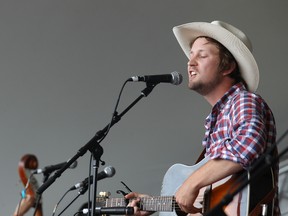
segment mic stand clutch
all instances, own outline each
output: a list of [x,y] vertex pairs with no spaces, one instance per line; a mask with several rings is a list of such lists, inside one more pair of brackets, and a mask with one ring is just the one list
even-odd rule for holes
[[77,153],[69,160],[67,162],[63,167],[55,172],[53,176],[52,176],[44,183],[40,186],[36,192],[40,195],[51,185],[55,182],[55,180],[61,176],[64,171],[70,167],[70,165],[74,163],[79,157],[84,155],[88,150],[92,153],[93,157],[93,166],[94,170],[93,177],[93,194],[92,201],[93,199],[92,206],[92,216],[96,215],[95,208],[96,210],[96,205],[97,183],[97,178],[99,163],[101,157],[103,153],[103,149],[100,145],[99,142],[105,135],[108,130],[116,123],[120,121],[121,117],[125,114],[139,101],[144,97],[147,97],[151,93],[153,89],[158,83],[146,83],[146,89],[142,90],[141,95],[137,98],[119,115],[115,113],[111,122],[103,129],[97,132],[93,138],[89,142],[79,149]]

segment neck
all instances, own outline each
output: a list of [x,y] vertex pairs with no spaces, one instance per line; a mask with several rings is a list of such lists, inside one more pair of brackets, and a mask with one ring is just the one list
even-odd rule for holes
[[[140,209],[146,211],[166,211],[170,212],[175,210],[179,211],[179,208],[176,203],[174,196],[155,196],[151,197],[142,197],[139,206]],[[101,198],[97,198],[97,202],[100,206],[111,207],[120,207],[127,206],[127,201],[130,202],[124,198],[110,198],[108,199],[104,197],[103,198],[99,197]]]
[[222,82],[221,84],[216,87],[208,93],[205,95],[202,96],[208,101],[208,102],[212,107],[216,104],[219,99],[223,97],[223,96],[234,84],[231,82]]

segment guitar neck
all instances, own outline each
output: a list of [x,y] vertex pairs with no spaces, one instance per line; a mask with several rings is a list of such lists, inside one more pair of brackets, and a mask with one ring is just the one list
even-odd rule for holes
[[[174,210],[176,205],[175,198],[172,196],[154,196],[152,197],[142,197],[139,206],[140,209],[144,211],[166,211],[170,212]],[[128,205],[129,200],[122,198],[109,198],[109,199],[99,197],[101,198],[97,198],[97,202],[102,206],[109,207],[124,207]]]

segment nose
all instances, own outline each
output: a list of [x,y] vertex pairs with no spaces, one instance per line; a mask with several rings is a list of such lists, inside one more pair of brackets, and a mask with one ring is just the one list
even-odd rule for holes
[[192,55],[191,55],[187,63],[188,66],[192,66],[196,65],[195,57],[194,59]]

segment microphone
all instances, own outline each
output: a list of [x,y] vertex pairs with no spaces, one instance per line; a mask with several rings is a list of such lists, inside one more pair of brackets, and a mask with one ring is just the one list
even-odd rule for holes
[[[96,207],[95,210],[96,215],[133,215],[134,213],[134,208],[132,207]],[[90,210],[86,208],[82,210],[83,215],[84,214],[87,214],[89,211]]]
[[138,82],[141,81],[148,83],[158,84],[159,83],[170,83],[176,85],[178,85],[182,83],[183,78],[181,74],[179,72],[175,71],[170,74],[154,75],[138,76],[134,76],[128,79],[128,81]]
[[[42,169],[38,169],[32,172],[34,173],[31,174],[39,174],[43,173],[45,174],[50,173],[56,170],[61,169],[65,164],[66,166],[67,162],[62,162],[64,163],[61,163],[54,165],[47,166]],[[78,163],[76,162],[78,161],[74,161],[69,167],[71,169],[72,169],[76,168]]]
[[[116,172],[115,168],[111,166],[108,166],[104,168],[104,170],[99,173],[98,173],[97,177],[97,181],[101,180],[105,178],[112,177],[114,176]],[[78,188],[83,187],[87,185],[89,181],[89,177],[90,178],[90,182],[92,185],[93,181],[93,177],[91,174],[91,176],[86,178],[81,182],[76,184],[69,189],[70,190],[74,190]]]

